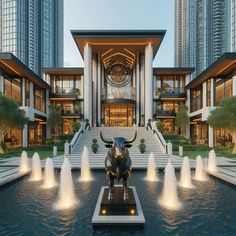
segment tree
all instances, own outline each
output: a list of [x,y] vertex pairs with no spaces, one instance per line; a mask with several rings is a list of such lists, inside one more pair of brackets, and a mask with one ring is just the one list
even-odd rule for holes
[[49,114],[48,118],[47,123],[51,129],[52,128],[53,128],[55,132],[55,134],[56,138],[59,134],[59,127],[62,123],[61,108],[60,106],[49,106]]
[[236,154],[236,96],[231,96],[233,97],[229,97],[222,99],[218,107],[214,110],[213,110],[208,118],[208,124],[212,127],[217,129],[218,128],[222,128],[224,129],[232,135],[232,141],[234,145],[232,152]]
[[188,127],[189,123],[189,118],[187,113],[188,109],[186,105],[180,105],[179,108],[179,110],[176,115],[176,126],[181,129],[180,130],[181,134],[185,136],[186,134],[186,128]]
[[15,100],[12,99],[5,96],[3,96],[0,92],[0,147],[4,145],[4,137],[9,129],[12,128],[21,130],[23,129],[25,124],[28,122],[28,118],[26,118],[24,110],[19,109],[18,105]]

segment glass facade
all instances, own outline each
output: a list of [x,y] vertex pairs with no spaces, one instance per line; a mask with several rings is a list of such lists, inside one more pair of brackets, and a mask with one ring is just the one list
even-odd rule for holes
[[207,94],[206,97],[207,101],[206,102],[206,106],[211,106],[211,80],[209,80],[211,79],[207,80],[206,85],[206,90]]
[[39,124],[41,123],[36,121],[34,122],[29,123],[28,128],[29,145],[36,145],[44,143],[46,135],[46,126],[41,124]]
[[5,79],[5,83],[4,92],[5,96],[6,96],[15,100],[20,107],[22,104],[22,83],[21,79],[17,79],[17,78],[15,79]]
[[39,1],[31,0],[0,0],[0,52],[10,52],[12,53],[37,74],[41,75],[41,67],[59,67],[63,66],[63,16],[64,0],[43,0]]
[[38,87],[34,85],[34,108],[42,112],[46,112],[46,101],[45,90]]
[[202,107],[202,87],[199,87],[199,88],[192,90],[191,91],[190,96],[191,102],[190,111],[193,112],[201,109]]
[[191,124],[190,127],[190,131],[191,139],[194,144],[204,144],[204,145],[208,144],[208,125],[206,123],[202,122],[193,122],[196,124]]
[[21,130],[12,129],[8,130],[8,131],[4,137],[4,141],[7,147],[14,147],[21,146],[22,144],[22,132]]
[[218,146],[230,146],[232,142],[232,137],[226,130],[222,129],[215,129],[215,145]]
[[232,79],[223,79],[219,78],[215,80],[215,106],[219,105],[219,104],[224,97],[228,97],[232,96]]

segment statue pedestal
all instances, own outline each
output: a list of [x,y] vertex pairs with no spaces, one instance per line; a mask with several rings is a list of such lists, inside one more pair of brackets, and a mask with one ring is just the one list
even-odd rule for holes
[[128,190],[128,194],[129,196],[128,200],[123,200],[123,185],[115,185],[114,190],[114,197],[112,200],[108,200],[108,192],[109,190],[107,186],[103,186],[101,189],[92,220],[93,226],[104,225],[139,225],[143,226],[145,224],[145,220],[135,187],[131,185]]

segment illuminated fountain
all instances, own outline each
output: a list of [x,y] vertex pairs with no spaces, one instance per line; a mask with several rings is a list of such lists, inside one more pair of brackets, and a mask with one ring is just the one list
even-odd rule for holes
[[21,155],[21,157],[19,167],[19,172],[21,173],[25,173],[29,171],[28,159],[26,151],[23,151]]
[[74,187],[71,170],[70,163],[69,159],[65,158],[63,164],[61,168],[60,181],[60,185],[57,203],[55,204],[55,208],[58,210],[63,210],[75,207],[76,206],[78,202],[75,195]]
[[44,181],[42,187],[43,188],[47,189],[52,188],[56,185],[56,183],[54,173],[54,167],[53,162],[51,158],[47,158],[45,165],[44,177]]
[[32,172],[31,176],[30,181],[38,181],[42,179],[42,175],[41,164],[40,158],[38,153],[34,153],[32,160]]
[[196,187],[192,184],[191,177],[191,171],[190,166],[189,159],[188,157],[184,157],[183,162],[181,169],[181,175],[179,185],[181,187],[191,189],[191,188],[195,188]]
[[156,166],[155,159],[153,152],[151,152],[148,160],[147,175],[146,174],[145,180],[148,181],[153,182],[158,181]]
[[93,179],[93,177],[90,170],[89,161],[89,152],[86,146],[84,146],[81,162],[81,174],[79,178],[79,181],[83,182],[92,181]]
[[165,169],[164,184],[162,195],[159,201],[160,205],[165,208],[169,210],[178,210],[181,206],[181,204],[178,198],[177,191],[177,183],[175,174],[175,170],[171,163],[170,159],[169,158],[168,163]]
[[207,170],[212,173],[217,172],[217,168],[216,155],[214,150],[213,149],[209,152],[208,165]]
[[196,159],[196,166],[194,179],[200,181],[206,181],[208,180],[205,173],[204,167],[201,156],[199,154]]

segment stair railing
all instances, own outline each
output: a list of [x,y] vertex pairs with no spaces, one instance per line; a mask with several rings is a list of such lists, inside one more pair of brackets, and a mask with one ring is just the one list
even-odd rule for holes
[[161,132],[160,133],[156,127],[156,121],[155,121],[151,123],[152,127],[152,130],[155,136],[160,148],[163,153],[163,154],[167,154],[167,144]]
[[84,122],[81,122],[81,126],[79,130],[75,133],[69,145],[69,154],[72,154],[76,145],[76,144],[84,132],[85,125]]

